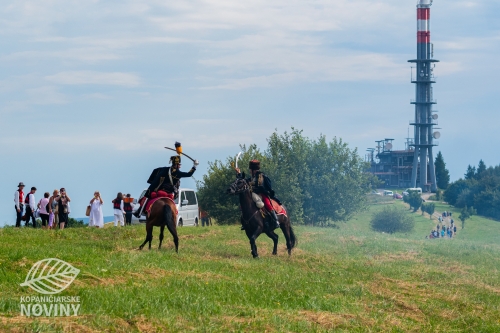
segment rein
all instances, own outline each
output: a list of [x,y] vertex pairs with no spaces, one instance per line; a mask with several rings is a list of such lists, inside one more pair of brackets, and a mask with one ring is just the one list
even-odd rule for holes
[[[249,224],[250,221],[254,218],[256,214],[260,212],[260,210],[258,209],[247,219],[245,219],[242,213],[242,219],[245,224]],[[246,183],[245,187],[240,193],[248,192],[252,193],[252,187],[247,185]]]
[[255,211],[249,219],[245,219],[243,216],[242,214],[242,218],[246,225],[247,224],[248,224],[255,215],[260,212],[260,210],[256,210],[258,211]]

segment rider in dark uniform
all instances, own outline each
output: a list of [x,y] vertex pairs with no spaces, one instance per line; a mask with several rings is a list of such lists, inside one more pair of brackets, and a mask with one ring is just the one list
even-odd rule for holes
[[[171,167],[162,167],[154,169],[147,182],[150,185],[144,196],[146,198],[151,199],[152,195],[156,197],[153,193],[160,191],[166,192],[168,197],[170,197],[173,201],[178,195],[178,190],[180,186],[180,178],[191,177],[196,170],[196,166],[200,163],[195,159],[193,166],[189,172],[184,172],[180,171],[181,161],[180,155],[175,155],[170,158],[171,163]],[[140,206],[133,215],[139,219],[145,199],[139,200]]]
[[[277,215],[271,203],[270,198],[278,202],[278,205],[282,203],[276,198],[274,190],[272,188],[272,183],[269,177],[260,171],[260,161],[256,160],[252,160],[249,164],[251,175],[247,180],[252,188],[252,192],[259,194],[262,198],[262,200],[266,209],[269,213],[275,223],[277,228],[279,228],[279,223]],[[245,174],[241,173],[239,169],[237,169],[239,179],[240,178],[245,178]],[[244,226],[241,228],[244,229]]]

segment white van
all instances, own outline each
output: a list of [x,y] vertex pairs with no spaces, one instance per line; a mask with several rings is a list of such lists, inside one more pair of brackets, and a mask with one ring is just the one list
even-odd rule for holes
[[384,191],[384,196],[393,196],[393,191],[385,190]]
[[[199,220],[199,214],[197,197],[194,189],[180,188],[178,197],[174,201],[176,205],[178,211],[177,222],[177,226],[190,226],[188,225],[198,226]],[[146,217],[141,215],[140,222],[146,222]],[[146,188],[141,195],[142,197],[147,190]]]
[[418,192],[421,196],[422,192],[422,190],[419,186],[418,188],[407,188],[403,193],[403,195],[407,195],[411,192]]

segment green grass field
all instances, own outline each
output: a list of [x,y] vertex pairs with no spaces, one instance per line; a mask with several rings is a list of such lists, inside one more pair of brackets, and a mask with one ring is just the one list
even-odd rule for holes
[[[82,228],[57,231],[5,228],[0,230],[0,332],[176,332],[196,331],[205,332],[448,332],[500,332],[500,223],[476,216],[466,222],[465,229],[459,230],[455,239],[424,239],[436,223],[416,212],[416,227],[413,233],[392,235],[372,232],[369,227],[370,216],[383,205],[377,205],[336,228],[294,227],[300,242],[290,258],[286,254],[283,236],[280,231],[279,256],[271,256],[272,242],[264,235],[257,240],[261,259],[252,259],[247,238],[239,226],[189,227],[180,228],[180,253],[175,254],[170,234],[166,235],[163,250],[157,251],[159,229],[154,230],[153,250],[135,250],[145,237],[144,226],[97,229]],[[77,317],[26,317],[20,315],[20,296],[36,296],[36,291],[20,286],[34,262],[51,256],[67,261],[81,271],[74,283],[59,295],[81,296],[81,309]],[[450,208],[439,204],[436,210],[441,211]]]

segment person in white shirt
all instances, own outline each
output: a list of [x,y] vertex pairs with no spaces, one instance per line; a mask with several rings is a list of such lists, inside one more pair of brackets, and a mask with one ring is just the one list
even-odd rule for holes
[[100,191],[95,191],[93,199],[90,202],[91,209],[90,210],[89,222],[89,226],[92,227],[94,226],[99,228],[103,228],[104,226],[102,209],[103,201],[100,195]]
[[36,220],[34,214],[35,211],[37,206],[36,207],[35,197],[36,187],[32,187],[30,192],[26,195],[25,201],[26,209],[26,222],[25,226],[29,226],[28,225],[30,218],[31,218],[33,224],[33,228],[36,228]]
[[124,226],[124,213],[125,213],[124,209],[123,194],[119,191],[116,198],[112,201],[114,210],[114,224],[115,228],[118,224],[119,221],[121,226]]
[[43,197],[39,202],[37,206],[39,210],[40,217],[42,222],[42,229],[46,229],[48,228],[49,216],[48,206],[50,193],[45,191],[44,195],[44,199]]
[[23,214],[24,206],[24,194],[23,190],[25,186],[21,181],[18,186],[18,190],[16,192],[15,190],[14,198],[16,213],[16,227],[20,227]]

